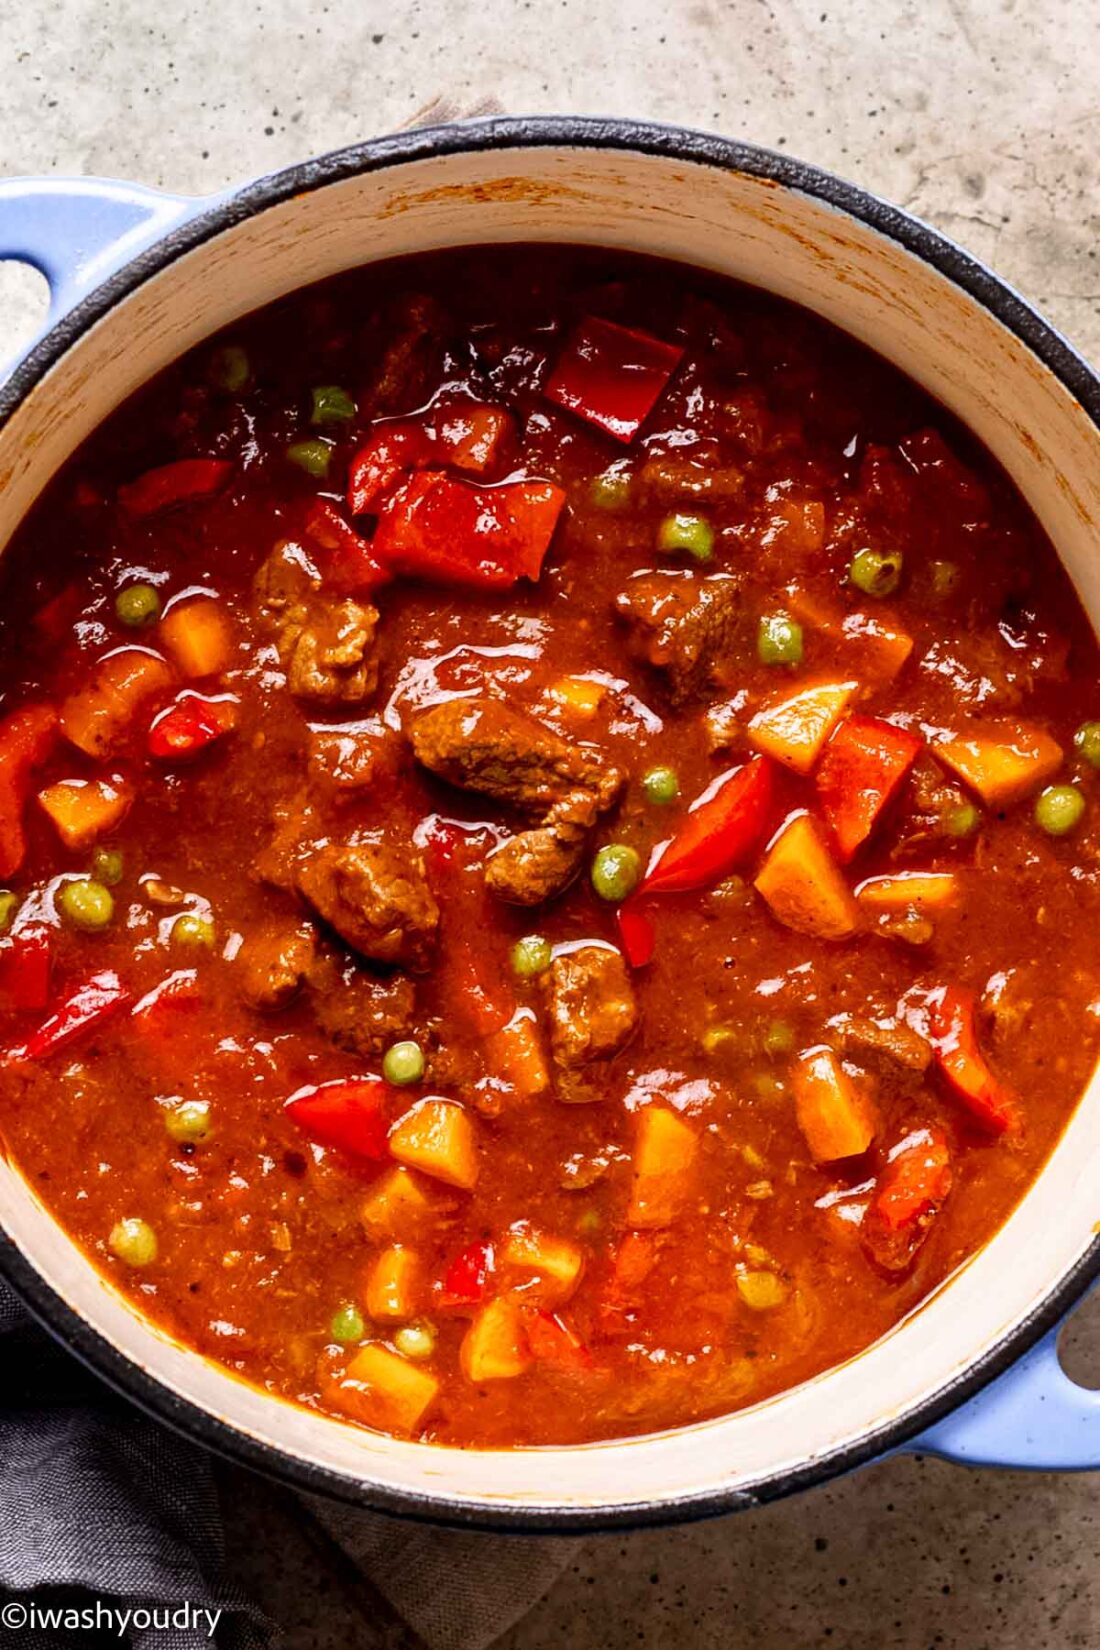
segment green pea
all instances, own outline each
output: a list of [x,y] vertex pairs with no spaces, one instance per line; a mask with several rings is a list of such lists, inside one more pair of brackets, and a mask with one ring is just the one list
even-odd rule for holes
[[943,817],[943,827],[948,835],[961,838],[972,835],[979,828],[981,821],[980,811],[973,803],[964,802],[948,810]]
[[771,1072],[761,1071],[753,1074],[750,1081],[752,1089],[757,1098],[764,1102],[778,1101],[786,1092],[786,1086],[780,1077]]
[[583,1211],[577,1221],[576,1229],[579,1236],[590,1237],[596,1235],[601,1229],[603,1225],[603,1218],[601,1212],[595,1208],[588,1208]]
[[0,890],[0,934],[5,933],[11,926],[21,902],[17,894],[9,890]]
[[110,887],[117,886],[122,878],[124,870],[124,860],[121,851],[101,847],[94,851],[91,866],[93,877],[100,882]]
[[82,932],[97,932],[109,927],[114,911],[114,901],[109,889],[100,882],[89,878],[81,878],[64,882],[56,894],[56,905],[64,921]]
[[957,588],[960,578],[960,570],[957,564],[949,560],[935,560],[931,566],[931,581],[934,594],[942,597],[950,594]]
[[870,548],[865,548],[856,552],[849,567],[849,579],[855,586],[866,594],[875,597],[885,597],[894,593],[900,584],[903,562],[903,558],[900,551],[881,552]]
[[589,502],[595,509],[612,512],[625,508],[630,499],[632,479],[628,472],[612,469],[595,475],[591,480],[589,486]]
[[677,553],[685,552],[699,562],[708,562],[713,555],[714,537],[713,530],[705,517],[695,514],[677,512],[666,516],[658,528],[657,545],[661,552]]
[[803,633],[801,625],[787,615],[779,613],[760,617],[757,644],[758,657],[764,665],[798,665],[803,659]]
[[771,1021],[765,1031],[763,1039],[763,1049],[765,1054],[771,1058],[779,1058],[790,1054],[794,1050],[795,1036],[794,1030],[788,1021],[777,1019]]
[[108,1247],[119,1260],[130,1267],[142,1268],[154,1264],[158,1253],[158,1245],[156,1235],[152,1227],[142,1219],[128,1216],[115,1224],[108,1237]]
[[252,375],[250,361],[247,353],[241,345],[228,344],[217,349],[211,358],[208,375],[211,383],[217,388],[231,394],[237,394],[248,386]]
[[419,1082],[424,1075],[426,1063],[421,1046],[415,1040],[402,1040],[390,1046],[383,1058],[383,1074],[387,1081],[399,1087]]
[[423,1321],[403,1326],[396,1331],[393,1340],[394,1347],[402,1356],[415,1361],[422,1361],[431,1357],[436,1347],[437,1333],[435,1328],[430,1322]]
[[624,844],[612,843],[600,848],[594,858],[591,870],[591,882],[594,890],[599,897],[610,902],[620,902],[626,899],[637,885],[641,875],[641,858],[634,848]]
[[190,949],[212,948],[215,942],[215,923],[209,915],[199,912],[185,912],[176,918],[172,925],[170,932],[171,941],[175,944]]
[[165,1113],[165,1126],[170,1137],[179,1144],[196,1144],[209,1138],[211,1132],[210,1111],[208,1103],[200,1101],[181,1101]]
[[346,423],[356,417],[357,405],[348,392],[338,385],[323,385],[312,388],[311,424],[316,427]]
[[516,975],[522,978],[534,977],[543,973],[550,967],[552,959],[552,949],[549,942],[541,935],[527,935],[516,941],[511,950],[511,964]]
[[354,1303],[346,1302],[334,1312],[330,1325],[330,1332],[333,1340],[342,1344],[352,1344],[361,1341],[365,1337],[366,1327],[363,1316]]
[[332,452],[332,443],[319,438],[309,438],[289,444],[286,450],[286,459],[316,479],[322,479],[327,476]]
[[1082,724],[1074,734],[1074,745],[1082,757],[1094,768],[1100,768],[1100,721],[1090,721]]
[[1053,785],[1045,788],[1037,798],[1034,810],[1035,821],[1043,831],[1055,837],[1069,834],[1080,822],[1085,810],[1085,800],[1080,790],[1071,785]]
[[667,766],[657,766],[647,771],[643,776],[642,785],[647,801],[655,805],[662,806],[670,804],[678,798],[680,791],[678,776],[674,768]]
[[135,583],[119,591],[115,599],[115,610],[118,621],[128,628],[139,629],[150,625],[156,621],[160,613],[160,598],[155,588],[147,583]]

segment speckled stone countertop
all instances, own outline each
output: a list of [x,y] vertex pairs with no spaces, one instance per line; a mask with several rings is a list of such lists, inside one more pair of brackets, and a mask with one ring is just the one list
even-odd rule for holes
[[[171,0],[55,0],[51,6],[0,7],[0,174],[58,172],[120,176],[198,193],[406,123],[430,109],[613,113],[679,121],[782,148],[850,177],[929,219],[992,264],[1095,359],[1100,350],[1100,5],[1084,0],[696,0],[357,0],[357,4],[263,0],[216,7]],[[1095,1477],[978,1473],[905,1457],[760,1512],[678,1530],[592,1539],[539,1608],[500,1641],[501,1650],[623,1650],[632,1645],[685,1650],[1091,1650],[1100,1645],[1100,1540]],[[325,1559],[282,1494],[240,1473],[231,1476],[230,1557],[241,1580],[283,1627],[286,1650],[356,1650],[370,1601],[346,1569]],[[39,297],[36,278],[0,264],[0,361],[32,325]],[[1100,1382],[1100,1304],[1093,1303],[1070,1330],[1072,1367]]]

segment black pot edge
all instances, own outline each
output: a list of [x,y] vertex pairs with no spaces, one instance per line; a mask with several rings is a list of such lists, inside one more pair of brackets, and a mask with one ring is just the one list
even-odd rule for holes
[[[246,186],[150,246],[67,313],[23,359],[0,392],[0,423],[4,422],[52,365],[116,303],[181,255],[231,226],[295,195],[373,170],[448,154],[515,148],[569,147],[634,152],[742,172],[800,191],[864,223],[925,261],[980,303],[1040,359],[1100,426],[1100,378],[1070,344],[1006,283],[937,231],[866,191],[790,156],[690,129],[615,119],[534,116],[495,118],[395,134],[319,157]],[[1095,1240],[1034,1311],[993,1348],[924,1402],[843,1447],[748,1484],[653,1502],[583,1507],[506,1507],[384,1488],[285,1453],[244,1433],[171,1391],[116,1349],[54,1291],[5,1231],[0,1234],[0,1272],[42,1324],[96,1373],[154,1417],[230,1460],[295,1488],[423,1523],[507,1533],[576,1534],[688,1522],[761,1505],[844,1474],[906,1444],[982,1390],[1058,1323],[1100,1274],[1100,1237]],[[529,1454],[534,1476],[540,1452]]]

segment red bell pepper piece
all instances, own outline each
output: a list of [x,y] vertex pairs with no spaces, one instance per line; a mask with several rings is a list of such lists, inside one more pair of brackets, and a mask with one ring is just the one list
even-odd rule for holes
[[655,931],[651,914],[639,904],[634,896],[619,907],[616,916],[622,950],[632,969],[646,966],[652,959],[655,947]]
[[485,404],[460,402],[434,411],[436,442],[442,460],[448,465],[470,475],[484,475],[500,457],[502,448],[512,428],[512,419],[505,409]]
[[548,398],[625,443],[631,442],[653,408],[684,355],[684,347],[667,343],[646,333],[592,315],[580,323],[560,357],[545,391]]
[[534,1308],[525,1308],[523,1314],[529,1347],[536,1360],[550,1367],[567,1371],[580,1371],[592,1369],[594,1360],[591,1352],[575,1332],[559,1315]]
[[193,969],[173,971],[142,997],[133,1007],[132,1016],[135,1020],[151,1026],[162,1023],[165,1012],[196,1007],[201,999],[197,971]]
[[155,717],[149,729],[146,742],[149,755],[156,759],[178,763],[192,760],[211,744],[233,728],[236,716],[235,704],[228,700],[209,700],[186,690],[174,702]]
[[376,511],[401,478],[415,470],[446,465],[472,475],[484,475],[494,462],[511,426],[510,416],[501,408],[474,403],[459,402],[448,407],[433,409],[417,418],[396,420],[380,423],[350,462],[347,502],[353,516]]
[[0,877],[7,878],[19,869],[25,854],[23,815],[29,792],[31,772],[48,758],[57,739],[58,715],[51,705],[29,705],[13,712],[0,723]]
[[860,1227],[861,1242],[874,1261],[888,1271],[900,1271],[909,1266],[927,1236],[936,1215],[950,1193],[953,1176],[947,1139],[937,1127],[921,1127],[908,1134],[890,1153]]
[[929,1005],[930,1014],[929,1029],[937,1066],[955,1095],[975,1118],[994,1133],[1000,1134],[1017,1129],[1019,1121],[1014,1098],[989,1067],[979,1047],[976,1026],[976,1007],[974,994],[966,989],[951,985],[938,988],[930,994]]
[[118,502],[129,516],[141,518],[216,494],[225,486],[233,470],[233,464],[226,460],[204,459],[187,459],[177,461],[149,470],[133,481],[118,487]]
[[387,1136],[388,1126],[385,1103],[388,1092],[387,1085],[377,1077],[335,1080],[302,1088],[288,1099],[284,1107],[295,1123],[312,1139],[324,1146],[337,1148],[358,1159],[373,1162],[383,1162],[388,1156]]
[[504,1027],[515,1014],[517,1003],[514,993],[500,975],[491,973],[482,948],[471,937],[484,933],[489,925],[489,902],[483,879],[468,862],[471,855],[468,834],[445,821],[433,817],[423,842],[431,884],[441,902],[444,944],[441,948],[442,961],[436,973],[455,1011],[478,1037],[487,1038]]
[[768,757],[758,755],[740,768],[721,774],[691,805],[672,839],[656,849],[638,892],[639,896],[690,891],[710,885],[732,873],[746,858],[763,835],[767,825],[775,788],[774,765]]
[[376,559],[368,542],[349,525],[328,500],[315,500],[311,506],[305,529],[312,542],[325,552],[320,570],[324,585],[342,593],[352,595],[372,592],[389,581],[390,574]]
[[41,928],[27,928],[0,940],[0,1009],[16,1012],[44,1009],[48,1003],[51,963],[51,945],[48,931]]
[[897,793],[924,743],[920,737],[885,720],[852,714],[836,729],[822,756],[816,778],[822,813],[832,832],[838,858],[846,864],[871,833],[879,817]]
[[489,1293],[490,1280],[495,1268],[495,1254],[492,1244],[480,1239],[472,1243],[451,1261],[445,1273],[439,1304],[446,1308],[464,1308],[480,1304]]
[[639,1301],[641,1288],[657,1262],[657,1247],[653,1232],[630,1230],[623,1235],[612,1256],[610,1274],[602,1294],[599,1311],[601,1325],[609,1332],[622,1328],[627,1314]]
[[56,1010],[40,1024],[21,1048],[9,1052],[7,1059],[11,1061],[36,1060],[61,1051],[103,1024],[131,1004],[131,994],[114,971],[104,971],[94,976],[68,995]]
[[549,482],[523,480],[479,488],[436,471],[423,471],[410,477],[384,502],[371,548],[377,560],[391,572],[473,589],[508,589],[522,576],[536,581],[566,498],[563,489]]

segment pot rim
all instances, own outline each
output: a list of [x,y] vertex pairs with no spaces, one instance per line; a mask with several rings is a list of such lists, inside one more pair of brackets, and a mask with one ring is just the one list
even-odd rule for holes
[[[1033,353],[1075,398],[1100,430],[1100,377],[1060,333],[993,271],[929,225],[852,183],[795,158],[757,145],[668,124],[585,116],[506,116],[421,128],[359,143],[272,173],[215,201],[142,251],[61,317],[20,362],[0,391],[2,425],[60,357],[115,305],[175,260],[249,217],[291,198],[364,173],[447,155],[511,149],[566,148],[629,152],[745,173],[805,194],[864,224],[924,261],[986,309]],[[518,1507],[382,1487],[368,1478],[323,1467],[259,1440],[168,1388],[116,1348],[52,1288],[5,1231],[0,1233],[0,1273],[36,1318],[95,1373],[153,1417],[233,1462],[304,1491],[414,1520],[506,1533],[572,1533],[682,1523],[763,1504],[832,1479],[907,1443],[967,1401],[1019,1359],[1070,1310],[1100,1274],[1099,1236],[1029,1315],[977,1360],[914,1408],[830,1452],[728,1489],[603,1507]]]

